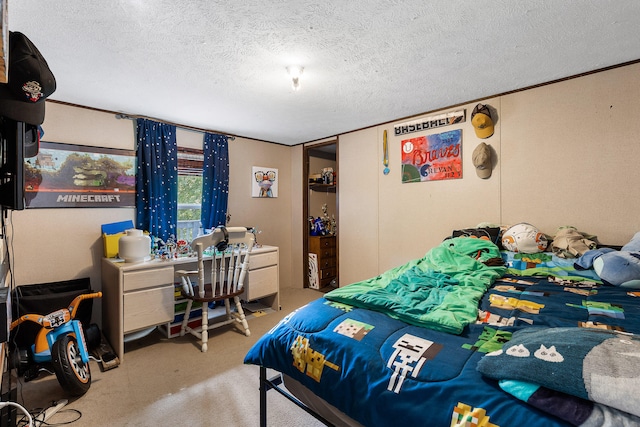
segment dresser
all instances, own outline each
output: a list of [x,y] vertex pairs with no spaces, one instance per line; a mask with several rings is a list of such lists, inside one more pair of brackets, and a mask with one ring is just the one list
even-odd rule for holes
[[337,265],[337,259],[336,236],[309,236],[309,253],[315,253],[317,258],[319,282],[320,288],[330,284],[332,280],[336,278],[338,266]]
[[[154,260],[138,263],[127,263],[119,259],[103,258],[101,273],[102,282],[103,332],[122,363],[125,340],[150,327],[159,326],[163,327],[169,337],[176,335],[170,332],[175,329],[181,316],[180,281],[175,275],[176,270],[197,270],[197,257],[184,257],[172,260]],[[244,286],[245,291],[241,298],[246,303],[255,302],[274,310],[279,310],[279,247],[263,245],[252,250],[249,269]]]

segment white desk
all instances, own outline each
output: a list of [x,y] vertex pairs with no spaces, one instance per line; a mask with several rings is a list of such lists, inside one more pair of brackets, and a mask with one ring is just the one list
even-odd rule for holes
[[[169,331],[173,323],[175,314],[175,284],[180,282],[175,276],[175,270],[196,269],[197,259],[193,257],[185,257],[172,260],[153,260],[140,263],[126,263],[120,260],[103,257],[101,274],[102,278],[103,332],[122,363],[123,359],[125,336],[158,325],[164,325]],[[245,291],[241,299],[247,302],[260,300],[263,304],[275,310],[279,310],[279,248],[272,246],[263,246],[252,249],[248,274],[244,285]]]

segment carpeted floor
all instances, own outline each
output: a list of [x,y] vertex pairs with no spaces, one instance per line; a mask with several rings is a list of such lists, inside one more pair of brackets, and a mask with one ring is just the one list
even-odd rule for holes
[[[252,335],[248,338],[234,326],[223,327],[210,332],[208,353],[201,353],[197,339],[191,335],[167,340],[158,330],[143,338],[126,344],[123,364],[115,368],[102,373],[96,361],[91,361],[92,385],[86,395],[74,400],[70,398],[68,404],[48,420],[49,424],[69,423],[74,426],[259,426],[259,367],[242,364],[244,356],[253,343],[287,314],[310,301],[321,297],[322,293],[309,289],[286,289],[281,291],[281,311],[248,320]],[[31,412],[67,397],[53,375],[45,375],[34,381],[18,384],[18,402]],[[275,427],[304,426],[314,427],[323,425],[274,391],[268,394],[268,424]]]

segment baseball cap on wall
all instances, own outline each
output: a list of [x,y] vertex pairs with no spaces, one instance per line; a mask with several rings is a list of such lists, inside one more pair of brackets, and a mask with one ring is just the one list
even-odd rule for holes
[[472,161],[476,169],[477,176],[483,179],[486,179],[490,177],[492,173],[492,165],[491,150],[489,146],[483,142],[475,148],[472,154]]
[[9,47],[8,84],[0,84],[0,116],[4,116],[10,119],[34,125],[40,125],[44,121],[45,109],[45,99],[56,90],[56,81],[46,61],[34,44],[23,34],[19,32],[10,32]]
[[493,135],[494,131],[494,124],[492,119],[491,114],[487,106],[480,103],[477,104],[472,113],[471,120],[473,126],[476,134],[478,138],[484,139],[488,138]]

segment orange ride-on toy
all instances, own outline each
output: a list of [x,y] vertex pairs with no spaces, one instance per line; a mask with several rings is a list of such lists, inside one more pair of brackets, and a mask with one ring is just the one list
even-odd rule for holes
[[98,298],[102,296],[101,292],[90,293],[81,294],[74,298],[68,307],[53,312],[46,315],[34,314],[25,314],[10,324],[11,331],[22,323],[28,321],[36,323],[41,326],[34,343],[28,350],[20,350],[16,362],[14,358],[14,364],[21,367],[28,366],[28,371],[32,373],[30,378],[25,375],[26,380],[36,378],[40,370],[52,367],[58,381],[64,390],[71,396],[82,396],[90,389],[91,379],[89,364],[89,355],[81,322],[75,318],[76,312],[80,303],[85,299]]

